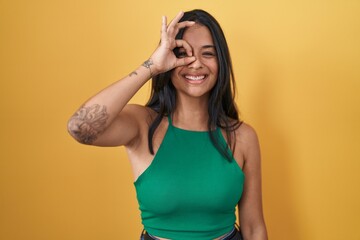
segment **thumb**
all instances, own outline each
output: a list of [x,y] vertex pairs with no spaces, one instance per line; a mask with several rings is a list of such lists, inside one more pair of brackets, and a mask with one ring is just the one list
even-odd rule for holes
[[177,60],[175,64],[175,67],[184,66],[182,65],[187,65],[195,61],[197,59],[193,56],[189,57],[186,57],[178,59]]

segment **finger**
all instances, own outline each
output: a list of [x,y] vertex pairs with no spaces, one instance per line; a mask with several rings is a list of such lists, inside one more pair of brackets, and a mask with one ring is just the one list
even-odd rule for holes
[[178,59],[176,60],[175,67],[177,67],[187,65],[195,61],[197,59],[193,56],[189,57],[187,57]]
[[192,49],[190,45],[184,40],[180,39],[175,41],[176,45],[176,47],[183,47],[185,49],[187,56],[191,56],[193,55],[192,53]]
[[168,28],[168,30],[167,30],[169,35],[175,37],[182,28],[189,27],[193,26],[196,22],[192,21],[185,21],[183,22],[178,23],[172,28]]
[[176,26],[176,28],[180,29],[182,28],[189,27],[193,26],[196,22],[192,21],[182,21],[184,22],[179,22]]
[[161,34],[161,38],[162,38],[166,37],[167,29],[167,18],[166,16],[162,16],[162,21]]
[[184,14],[184,12],[180,11],[176,16],[170,23],[168,27],[168,29],[173,27],[177,24]]

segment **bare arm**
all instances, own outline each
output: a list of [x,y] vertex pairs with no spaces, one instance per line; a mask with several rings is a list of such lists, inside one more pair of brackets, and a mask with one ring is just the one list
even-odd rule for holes
[[246,178],[242,197],[239,203],[239,216],[241,229],[244,239],[245,240],[268,240],[267,232],[263,215],[261,185],[261,169],[260,150],[258,140],[256,133],[249,125],[243,124],[241,127],[241,144],[245,145],[244,155],[245,163],[243,169]]
[[176,47],[184,47],[188,53],[188,56],[192,56],[191,48],[188,43],[182,40],[175,40],[175,36],[181,28],[187,27],[195,24],[189,21],[178,23],[183,14],[181,11],[167,27],[166,17],[163,17],[161,33],[161,42],[150,58],[146,61],[137,69],[122,79],[114,83],[98,93],[83,104],[71,118],[68,122],[68,131],[79,143],[103,146],[108,146],[127,145],[140,135],[140,126],[146,118],[146,111],[145,107],[127,105],[129,101],[142,86],[153,76],[172,69],[175,67],[191,63],[195,58],[189,57],[177,59],[172,50]]
[[[128,123],[124,120],[128,117],[131,118],[132,111],[124,112],[123,116],[120,114],[130,99],[148,80],[150,76],[149,70],[142,66],[128,76],[104,89],[91,98],[80,107],[76,113],[72,116],[68,122],[68,131],[78,142],[85,144],[103,145],[102,142],[107,140],[100,137],[114,122],[119,122],[120,118],[124,118],[123,123]],[[136,121],[132,124],[127,124],[128,132],[117,139],[117,145],[124,145],[134,137],[137,133],[136,127]]]

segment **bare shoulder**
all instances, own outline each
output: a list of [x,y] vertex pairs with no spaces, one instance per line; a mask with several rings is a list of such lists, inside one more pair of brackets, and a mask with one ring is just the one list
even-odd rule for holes
[[147,107],[142,105],[136,104],[128,104],[124,107],[123,111],[137,116],[141,117],[149,115],[152,115],[156,112],[150,108]]
[[240,148],[241,148],[241,152],[245,155],[245,158],[254,151],[259,151],[259,143],[258,136],[255,130],[252,126],[247,123],[243,122],[238,129],[235,130],[236,140],[236,146]]
[[135,120],[137,122],[141,124],[145,124],[149,122],[150,121],[151,122],[156,115],[157,113],[152,109],[142,105],[136,104],[127,104],[124,108],[122,112],[120,114],[131,118],[131,120]]
[[242,140],[246,140],[244,141],[248,142],[258,141],[258,139],[256,131],[252,126],[247,123],[243,122],[242,123],[239,127],[235,132],[236,132],[237,139]]
[[129,104],[124,107],[124,108],[119,117],[122,121],[127,122],[129,126],[130,125],[136,126],[138,130],[139,137],[147,135],[148,129],[151,124],[154,120],[157,115],[157,112],[156,112],[152,109],[148,107],[136,104]]

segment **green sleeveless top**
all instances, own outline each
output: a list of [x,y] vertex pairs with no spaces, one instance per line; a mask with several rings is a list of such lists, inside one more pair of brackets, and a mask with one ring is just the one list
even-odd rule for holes
[[[151,164],[138,178],[134,183],[142,219],[145,230],[152,235],[164,238],[175,239],[207,240],[216,238],[231,231],[234,226],[236,218],[235,213],[235,208],[242,194],[245,177],[243,172],[234,159],[230,161],[218,151],[211,141],[208,131],[191,131],[178,128],[173,125],[169,117],[169,125],[163,140]],[[216,136],[221,144],[227,144],[219,128],[216,128]]]

